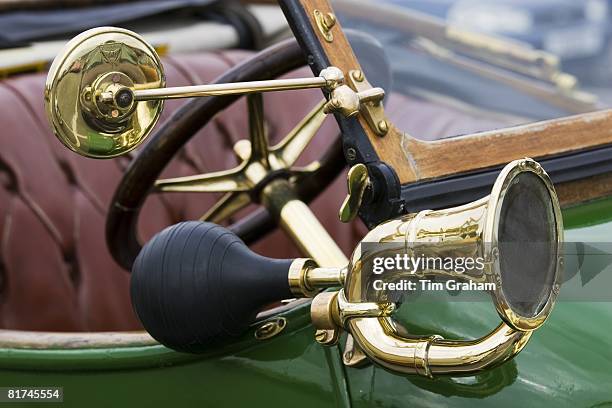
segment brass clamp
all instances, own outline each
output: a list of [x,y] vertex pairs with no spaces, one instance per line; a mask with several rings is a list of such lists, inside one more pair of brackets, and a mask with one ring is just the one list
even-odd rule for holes
[[317,295],[313,300],[311,307],[311,319],[313,324],[317,329],[332,330],[340,328],[346,328],[349,320],[353,318],[377,317],[389,317],[395,311],[396,307],[394,303],[357,302],[350,302],[347,300],[343,288],[337,292],[324,292]]
[[332,90],[329,100],[325,107],[325,113],[332,113],[337,112],[346,117],[351,117],[361,113],[364,118],[372,130],[379,136],[384,136],[388,133],[389,125],[384,113],[383,102],[385,92],[382,88],[376,87],[372,87],[365,77],[362,71],[358,70],[351,70],[346,80],[347,84],[339,86]]
[[[371,98],[364,100],[360,110],[364,118],[370,127],[378,136],[383,137],[388,133],[389,127],[389,123],[385,116],[383,105],[384,92],[379,98]],[[351,70],[347,78],[346,79],[347,85],[360,94],[365,93],[373,89],[381,89],[379,88],[373,88],[366,78],[362,71],[358,70]]]

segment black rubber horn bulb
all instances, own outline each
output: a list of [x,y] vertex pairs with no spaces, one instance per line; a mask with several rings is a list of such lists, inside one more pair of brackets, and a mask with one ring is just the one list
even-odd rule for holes
[[220,226],[210,223],[191,221],[177,224],[167,228],[156,235],[143,247],[133,266],[131,281],[131,299],[136,313],[145,328],[157,341],[174,350],[193,353],[203,352],[216,345],[243,334],[254,320],[257,313],[265,306],[276,301],[293,297],[288,284],[288,272],[292,260],[280,260],[263,257],[251,251],[235,234]]

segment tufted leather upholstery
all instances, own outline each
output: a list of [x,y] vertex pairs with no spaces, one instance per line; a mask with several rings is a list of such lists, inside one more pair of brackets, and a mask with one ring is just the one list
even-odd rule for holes
[[[54,138],[47,125],[42,98],[45,77],[42,73],[11,78],[0,83],[0,328],[25,330],[76,331],[130,330],[141,328],[130,307],[128,289],[129,275],[113,262],[104,242],[105,215],[113,192],[129,159],[125,158],[103,161],[82,158],[67,150]],[[231,148],[238,139],[247,137],[246,105],[241,101],[219,115],[192,140],[166,170],[164,177],[188,175],[231,167],[236,164]],[[392,119],[401,119],[401,126],[412,133],[436,137],[476,130],[475,126],[484,127],[470,118],[419,101],[410,101],[394,96],[388,104]],[[209,194],[175,194],[150,197],[141,215],[141,236],[148,237],[170,224],[199,217],[219,196]],[[166,58],[164,62],[169,86],[177,86],[209,82],[248,54],[239,50],[215,53]],[[318,90],[265,94],[267,121],[273,141],[285,135],[322,97]],[[314,210],[347,254],[366,230],[361,224],[341,225],[337,219],[337,209],[346,190],[341,176],[327,192],[313,203]],[[283,233],[278,231],[254,246],[255,251],[274,257],[294,257],[300,255]],[[305,153],[303,163],[314,160],[337,131],[335,123],[328,119],[319,135]],[[166,119],[183,101],[174,100],[167,103],[162,119]],[[436,118],[443,114],[444,120],[419,120],[421,112]],[[300,75],[310,75],[305,69]]]

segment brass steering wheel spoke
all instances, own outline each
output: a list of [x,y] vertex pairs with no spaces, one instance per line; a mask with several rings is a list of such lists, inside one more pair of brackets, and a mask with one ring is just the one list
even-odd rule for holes
[[323,123],[327,115],[323,109],[327,101],[323,100],[318,103],[296,127],[292,129],[286,137],[270,149],[271,153],[275,158],[275,162],[281,164],[286,168],[293,166],[299,157],[308,145]]
[[249,138],[240,140],[233,147],[235,154],[242,164],[230,170],[191,176],[173,178],[158,180],[155,184],[155,192],[218,192],[227,193],[203,215],[200,220],[218,223],[228,218],[252,202],[249,192],[272,171],[289,170],[294,180],[306,178],[320,167],[318,160],[302,167],[292,167],[321,126],[326,116],[324,112],[325,100],[317,104],[300,123],[295,126],[283,140],[271,148],[265,127],[263,101],[262,94],[249,94],[247,98],[249,129]]
[[206,221],[215,223],[219,223],[222,221],[227,219],[251,203],[251,196],[246,192],[228,192],[210,208],[200,219],[202,221]]
[[197,175],[158,180],[155,184],[154,191],[159,192],[242,192],[249,191],[252,185],[244,173],[246,167],[244,163],[238,167],[230,170]]
[[247,159],[249,163],[258,162],[266,169],[270,169],[270,164],[268,160],[269,156],[269,144],[264,121],[263,99],[262,94],[259,93],[247,95],[247,99],[249,130],[250,152],[248,159]]

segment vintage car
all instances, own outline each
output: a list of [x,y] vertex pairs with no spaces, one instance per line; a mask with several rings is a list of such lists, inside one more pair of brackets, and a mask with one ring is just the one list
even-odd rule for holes
[[[406,10],[362,1],[282,0],[278,3],[294,36],[257,51],[223,49],[159,57],[155,47],[134,31],[110,26],[88,29],[64,44],[46,73],[12,75],[0,83],[0,140],[0,401],[16,405],[41,400],[41,391],[59,389],[59,395],[45,401],[52,406],[341,406],[533,406],[604,407],[612,404],[611,294],[612,166],[612,112],[602,109],[593,96],[580,91],[574,78],[560,71],[551,55],[480,34],[464,32]],[[454,268],[426,267],[381,281],[373,264],[406,255],[451,260]],[[430,286],[397,297],[392,285],[418,281]],[[457,259],[480,258],[483,266],[460,271]]]

